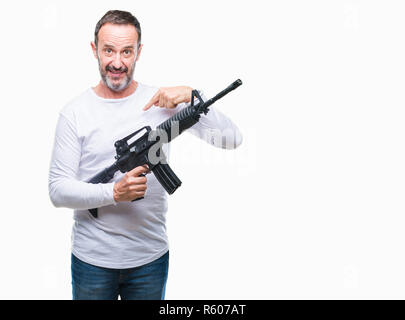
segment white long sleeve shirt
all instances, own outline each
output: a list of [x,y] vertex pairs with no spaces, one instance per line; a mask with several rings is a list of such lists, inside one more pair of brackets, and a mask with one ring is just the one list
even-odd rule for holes
[[[114,142],[148,124],[152,129],[186,106],[182,103],[174,109],[152,108],[146,111],[141,110],[156,92],[157,88],[138,83],[136,91],[130,96],[119,99],[105,99],[98,96],[91,87],[66,105],[60,112],[57,125],[49,175],[49,193],[52,203],[57,207],[65,207],[74,209],[74,222],[72,230],[72,253],[81,260],[96,266],[119,269],[136,267],[151,262],[166,253],[169,248],[165,225],[168,206],[166,192],[152,173],[147,176],[147,189],[144,199],[136,202],[115,202],[113,196],[113,184],[122,178],[123,173],[117,172],[109,183],[101,184],[92,184],[84,182],[114,162],[115,151]],[[187,131],[217,147],[226,148],[235,148],[241,143],[242,137],[237,127],[228,118],[211,106],[208,115],[202,115],[200,121]],[[98,218],[94,218],[89,212],[89,208],[98,208]],[[221,133],[221,139],[213,139],[211,132],[216,134]]]

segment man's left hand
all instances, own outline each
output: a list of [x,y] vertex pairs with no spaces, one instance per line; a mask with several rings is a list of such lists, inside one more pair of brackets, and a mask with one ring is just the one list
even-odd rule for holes
[[179,86],[175,87],[161,87],[143,109],[145,111],[152,107],[153,105],[164,108],[174,108],[180,103],[186,102],[190,102],[191,98],[192,88],[187,86]]

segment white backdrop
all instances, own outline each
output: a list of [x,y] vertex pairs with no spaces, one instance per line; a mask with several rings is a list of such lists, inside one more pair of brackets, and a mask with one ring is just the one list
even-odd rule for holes
[[190,135],[183,135],[172,143],[171,165],[183,182],[182,187],[169,199],[168,226],[171,256],[166,299],[299,299],[405,298],[404,218],[405,164],[404,142],[405,26],[403,1],[296,0],[252,1],[21,1],[1,2],[1,97],[2,111],[0,133],[2,150],[1,165],[3,171],[0,246],[0,299],[71,299],[70,255],[71,209],[55,209],[48,198],[47,181],[54,131],[59,110],[71,99],[100,80],[97,65],[90,49],[95,24],[108,9],[130,10],[141,22],[144,47],[135,71],[135,80],[156,86],[189,85],[202,90],[210,97],[239,77],[245,84],[216,105],[239,126],[244,136],[243,146],[233,151],[215,149]]

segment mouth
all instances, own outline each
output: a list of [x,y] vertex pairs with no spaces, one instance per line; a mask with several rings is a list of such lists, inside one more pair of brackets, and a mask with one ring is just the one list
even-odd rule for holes
[[108,73],[112,78],[119,78],[124,74],[127,72],[121,71],[113,71],[109,70]]

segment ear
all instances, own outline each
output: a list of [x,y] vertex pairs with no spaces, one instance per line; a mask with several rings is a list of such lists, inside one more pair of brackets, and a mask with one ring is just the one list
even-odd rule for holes
[[97,53],[97,49],[95,43],[93,41],[89,44],[91,44],[91,47],[95,58],[97,59],[98,57]]
[[136,60],[137,62],[139,58],[143,47],[143,44],[140,44],[138,50],[137,51],[137,55]]

